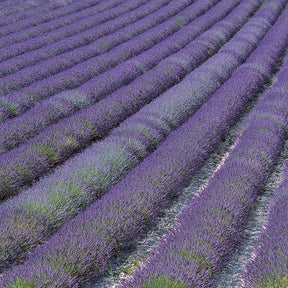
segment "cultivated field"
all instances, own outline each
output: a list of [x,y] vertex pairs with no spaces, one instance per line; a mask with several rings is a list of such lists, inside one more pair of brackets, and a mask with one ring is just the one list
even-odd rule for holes
[[288,287],[288,1],[280,0],[0,0],[0,288],[166,288],[207,288],[261,288]]

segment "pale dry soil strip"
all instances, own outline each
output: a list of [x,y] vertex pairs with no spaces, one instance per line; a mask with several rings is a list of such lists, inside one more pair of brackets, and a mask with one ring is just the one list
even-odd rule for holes
[[[249,113],[262,97],[256,97],[256,98],[247,108],[244,114],[230,132],[226,138],[210,156],[201,169],[193,178],[189,186],[184,189],[179,196],[172,199],[169,206],[159,218],[159,219],[145,234],[141,234],[138,238],[135,238],[131,246],[120,253],[117,256],[111,263],[108,272],[99,280],[95,283],[83,285],[81,288],[119,288],[120,282],[130,277],[140,267],[144,266],[146,260],[158,245],[160,241],[169,231],[174,224],[177,217],[188,204],[206,187],[209,180],[213,175],[224,163],[230,152],[237,144],[238,140],[236,139],[237,132],[247,117]],[[264,196],[272,193],[280,180],[278,178],[283,168],[284,159],[288,156],[288,140],[280,157],[277,165],[269,180],[266,190],[257,201],[257,205],[253,208],[249,217],[249,222],[242,241],[238,246],[235,254],[239,253],[239,258],[244,257],[243,252],[247,256],[243,262],[243,267],[251,256],[254,244],[258,236],[254,236],[254,242],[250,244],[251,248],[247,253],[240,250],[240,245],[244,246],[248,246],[248,240],[243,239],[253,238],[249,236],[250,231],[259,230],[258,235],[263,227],[267,214],[266,212],[269,198],[265,201]],[[216,280],[220,283],[216,288],[237,287],[230,283],[234,283],[242,271],[239,267],[240,263],[236,261],[231,266],[229,260],[227,267],[230,265],[232,269],[228,271],[228,267]],[[272,83],[267,83],[257,95],[261,95]],[[256,219],[257,213],[263,213],[258,216],[257,220],[263,222],[255,223],[254,227],[250,219]],[[256,207],[263,207],[262,212],[256,211]],[[228,273],[226,279],[221,280],[225,273]],[[228,283],[228,277],[232,280]],[[270,81],[273,82],[273,76]],[[228,284],[222,284],[224,282]]]
[[229,151],[235,146],[234,137],[228,136],[224,142],[222,142],[215,152],[210,157],[205,163],[201,170],[194,176],[189,186],[183,190],[179,196],[172,199],[169,206],[161,216],[159,220],[145,235],[141,235],[136,239],[134,239],[133,244],[127,249],[121,252],[113,261],[107,274],[94,284],[87,284],[81,287],[83,288],[114,288],[119,287],[120,281],[129,278],[137,268],[143,266],[153,250],[158,246],[159,242],[169,231],[174,224],[177,217],[186,206],[190,202],[206,187],[209,180],[216,171],[224,164],[225,160],[229,155]]
[[[255,245],[259,238],[262,229],[265,229],[265,223],[268,216],[269,208],[269,202],[274,192],[279,186],[282,180],[282,176],[285,166],[285,162],[288,158],[288,140],[286,140],[285,144],[276,164],[273,169],[272,173],[269,177],[264,189],[259,195],[249,213],[249,216],[244,233],[235,248],[235,251],[223,270],[215,279],[215,288],[240,288],[242,283],[241,274],[244,270],[246,264],[249,259],[253,259],[255,256],[253,252]],[[277,82],[277,73],[281,68],[288,56],[288,49],[281,58],[271,78],[270,83],[265,84],[262,92],[258,93],[258,97],[250,105],[250,112],[255,107],[262,97],[262,93],[270,88],[274,82]],[[237,131],[237,127],[241,127],[241,123],[245,122],[246,118],[249,116],[249,112],[244,114],[240,121],[232,131],[231,134]]]
[[259,238],[262,229],[265,228],[265,224],[269,210],[269,202],[274,192],[279,186],[282,180],[282,176],[285,166],[285,162],[288,157],[288,141],[286,141],[284,148],[272,173],[269,178],[264,190],[258,197],[254,206],[249,213],[249,219],[243,236],[237,246],[234,254],[227,264],[226,267],[216,280],[215,283],[217,288],[236,288],[241,287],[242,282],[241,279],[241,274],[244,270],[246,264],[249,259],[253,259],[255,256],[253,252],[255,244]]

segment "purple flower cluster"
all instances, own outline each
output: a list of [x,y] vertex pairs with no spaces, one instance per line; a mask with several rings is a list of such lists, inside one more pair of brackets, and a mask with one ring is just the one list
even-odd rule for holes
[[[273,196],[270,204],[268,217],[257,244],[255,245],[254,252],[255,257],[249,261],[243,274],[243,287],[287,287],[288,283],[288,244],[287,240],[288,234],[288,212],[287,208],[288,204],[288,164],[286,161],[286,167],[282,175],[283,180]],[[258,108],[254,113],[257,121],[273,121],[277,123],[287,130],[287,95],[288,81],[287,77],[288,69],[288,60],[286,57],[286,62],[284,66],[277,75],[277,82],[269,89],[269,93],[265,94]]]
[[[170,198],[179,193],[189,182],[208,156],[242,114],[249,101],[254,98],[265,82],[265,77],[257,70],[240,67],[230,79],[182,126],[170,134],[158,148],[99,200],[91,204],[88,209],[67,223],[49,240],[30,255],[26,263],[2,275],[1,287],[12,287],[16,285],[25,285],[61,287],[76,287],[90,279],[99,277],[107,269],[110,259],[121,249],[128,246],[137,234],[147,228],[168,204]],[[146,143],[152,148],[158,145],[157,137],[163,137],[169,128],[169,123],[161,122],[156,115],[150,121],[146,117],[134,124],[132,119],[125,122],[104,141],[96,144],[58,169],[52,176],[48,177],[17,197],[1,205],[1,233],[2,237],[15,227],[14,234],[1,241],[6,248],[16,245],[19,252],[19,247],[26,251],[40,243],[51,233],[50,229],[61,226],[63,212],[69,217],[74,214],[73,209],[79,209],[97,195],[109,182],[104,179],[109,176],[109,169],[126,169],[127,158],[137,164],[137,157],[145,157]],[[246,63],[252,64],[259,54],[263,55],[261,48],[265,47],[267,51],[276,50],[283,52],[288,42],[288,37],[282,27],[287,24],[287,10],[269,32],[259,46],[260,50],[253,52]],[[107,152],[107,161],[99,171],[93,161],[105,156],[102,151],[98,153],[101,143]],[[269,157],[271,150],[267,149],[261,156],[265,167],[269,169],[275,157]],[[121,146],[105,145],[110,140],[121,139]],[[272,143],[272,150],[277,148],[285,137],[280,137]],[[38,239],[38,243],[31,242],[32,236],[44,233],[44,239]],[[25,239],[22,246],[15,242],[21,237],[15,237],[16,233]],[[50,206],[42,206],[43,200],[50,196]],[[278,129],[272,122],[271,131],[277,135]],[[39,188],[38,195],[42,197],[41,201],[33,196]],[[96,179],[101,176],[101,169],[104,176],[102,182]],[[264,8],[257,13],[266,12],[270,9]],[[34,222],[30,229],[27,233],[28,224]],[[272,59],[275,66],[279,59]],[[115,184],[117,176],[111,176]],[[61,208],[61,213],[57,213],[57,206]],[[12,253],[9,260],[16,256]],[[42,231],[36,229],[38,224]],[[278,34],[279,29],[283,34]],[[52,189],[57,185],[58,189]],[[174,109],[172,114],[178,110]],[[42,228],[47,225],[46,230]]]
[[[194,21],[163,41],[155,45],[147,51],[121,64],[97,77],[83,85],[76,91],[66,91],[51,97],[47,100],[40,103],[20,116],[5,123],[0,129],[0,133],[2,137],[0,141],[0,154],[11,149],[15,146],[36,135],[45,127],[52,123],[60,120],[61,118],[69,116],[78,110],[88,106],[94,104],[95,100],[98,101],[106,95],[118,89],[122,86],[126,85],[140,75],[146,72],[161,61],[164,58],[181,49],[190,42],[206,28],[212,25],[226,15],[235,5],[235,1],[220,2],[221,3],[200,17],[198,17],[198,21]],[[222,39],[228,39],[227,34],[229,31],[222,32]],[[246,19],[250,13],[246,8]],[[216,45],[222,44],[219,39]],[[173,62],[166,59],[165,63]],[[58,63],[62,61],[59,59]]]

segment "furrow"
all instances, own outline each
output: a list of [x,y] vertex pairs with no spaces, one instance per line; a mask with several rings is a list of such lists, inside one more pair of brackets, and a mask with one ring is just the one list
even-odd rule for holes
[[[244,268],[248,261],[252,256],[254,247],[259,238],[260,233],[266,222],[269,210],[270,200],[276,190],[282,181],[285,159],[288,159],[288,144],[287,140],[281,153],[264,189],[258,197],[249,214],[248,222],[245,226],[245,230],[236,247],[235,252],[225,267],[223,271],[215,281],[217,287],[230,287],[240,287],[241,283],[241,276],[244,272]],[[252,121],[264,120],[269,118],[279,122],[283,122],[283,110],[286,106],[273,95],[273,91],[278,90],[270,86],[264,94],[260,95],[254,109],[243,119],[241,123],[234,132],[236,136],[241,134],[249,126]],[[280,64],[278,68],[281,71],[272,77],[272,85],[276,83],[283,73],[280,69],[285,69],[285,65],[283,66],[283,62],[288,63],[288,57],[286,56]]]
[[[281,121],[273,119],[280,113],[270,110],[270,117],[261,120],[253,119],[242,134],[236,146],[230,154],[225,163],[210,180],[208,185],[200,195],[186,207],[171,231],[161,242],[143,268],[136,272],[134,276],[120,287],[165,287],[166,285],[178,287],[214,287],[214,277],[219,274],[227,261],[233,254],[236,245],[243,232],[243,227],[247,221],[249,212],[278,158],[285,141],[288,124],[288,116],[287,112],[288,102],[281,94],[273,95],[274,87],[284,85],[280,82],[268,90],[265,100],[270,101],[271,95],[277,106],[282,104],[283,108]],[[271,63],[279,58],[279,54],[274,56],[266,50],[272,62],[260,61],[262,48],[261,43],[250,57],[255,60],[241,67],[253,67],[253,71],[268,71],[262,75],[269,79],[271,68]],[[258,103],[256,110],[260,115],[264,106]],[[287,7],[286,13],[282,14],[282,19],[286,19]],[[275,38],[281,37],[276,31]],[[276,23],[271,30],[276,29]],[[266,39],[267,44],[269,38],[270,34]],[[229,101],[229,105],[234,105]],[[284,35],[286,31],[282,31]]]

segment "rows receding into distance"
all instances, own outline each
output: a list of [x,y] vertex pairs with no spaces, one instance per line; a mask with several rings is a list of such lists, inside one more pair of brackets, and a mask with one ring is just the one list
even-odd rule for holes
[[[13,25],[8,25],[9,29],[6,34],[2,28],[1,34],[3,41],[0,46],[1,48],[6,47],[13,44],[39,36],[42,33],[46,33],[51,31],[54,29],[62,27],[66,25],[71,24],[77,20],[80,27],[82,22],[83,29],[85,29],[85,24],[89,23],[89,18],[85,22],[84,18],[88,18],[91,16],[96,15],[100,12],[105,12],[105,7],[107,7],[107,3],[103,4],[102,2],[98,4],[81,10],[74,13],[70,14],[65,13],[65,16],[57,18],[55,20],[40,24],[36,26],[33,26],[28,29],[26,29],[25,34],[20,32],[8,33],[12,29],[11,26]],[[112,8],[114,6],[121,4],[121,2],[116,1],[108,3],[108,8]],[[22,27],[16,21],[15,26],[17,23],[19,27]],[[84,21],[78,21],[82,19]],[[54,34],[50,34],[51,36]]]
[[[73,50],[72,53],[63,53],[57,57],[53,57],[51,60],[43,61],[41,63],[31,67],[30,66],[12,75],[10,75],[2,79],[0,94],[4,95],[16,90],[20,89],[44,78],[53,75],[69,68],[72,66],[74,68],[69,72],[73,71],[75,73],[80,70],[81,72],[81,67],[86,68],[85,64],[104,61],[102,59],[114,59],[114,65],[118,64],[119,58],[123,61],[128,59],[126,58],[130,53],[137,54],[142,51],[148,49],[154,44],[161,40],[170,36],[170,34],[176,31],[180,28],[178,23],[178,27],[171,20],[166,21],[155,27],[153,25],[158,24],[160,20],[158,16],[159,10],[158,12],[143,19],[143,21],[138,21],[136,25],[129,25],[130,34],[132,35],[121,38],[121,42],[111,44],[106,42],[108,37],[102,38],[101,37],[101,41],[93,42],[93,44]],[[185,15],[187,18],[187,22],[193,20],[207,9],[200,9],[200,12],[196,6],[192,14],[190,7],[179,13],[175,16],[182,17]],[[148,42],[146,47],[132,47],[129,49],[127,49],[128,44],[133,45],[137,44],[139,45],[145,41]],[[94,58],[93,56],[96,56],[101,53],[97,48],[97,44],[100,44],[101,48],[105,50],[106,53],[101,57]],[[118,38],[120,34],[124,34],[127,33],[127,29],[121,30],[114,34],[113,36]],[[103,71],[110,67],[108,63],[103,63],[102,65],[107,67],[101,67]],[[171,13],[171,6],[166,8],[170,8],[167,16],[172,14],[174,17],[174,14],[178,9],[173,11],[174,13]],[[125,40],[130,40],[118,46],[118,44]],[[140,7],[137,12],[141,11],[143,15],[143,6],[140,10]],[[95,68],[95,69],[94,73],[102,73]],[[124,52],[122,52],[124,49],[127,56],[123,56]],[[76,65],[78,61],[81,62],[80,66]],[[85,74],[81,77],[91,77]],[[117,51],[119,54],[119,50],[123,53],[117,55]],[[152,19],[157,19],[154,24]],[[208,8],[212,5],[207,3],[207,4]],[[186,24],[183,20],[182,26]],[[141,34],[140,33],[144,30],[145,33]],[[138,39],[141,43],[136,43]],[[87,69],[89,67],[91,70],[91,67],[87,65]],[[112,51],[106,52],[106,50],[111,50]],[[138,37],[134,37],[139,33]],[[181,42],[181,39],[176,39]],[[88,62],[84,60],[89,59]],[[145,31],[147,28],[150,30]],[[133,29],[133,35],[131,32]],[[152,43],[149,45],[149,41]],[[114,45],[118,47],[114,48]],[[149,28],[153,27],[151,30]],[[43,71],[43,66],[45,68]],[[64,79],[67,81],[69,79]],[[82,83],[77,83],[78,85]],[[135,4],[135,1],[132,3]],[[195,10],[197,11],[195,14]],[[184,14],[183,12],[187,12]],[[143,22],[145,23],[143,26]]]
[[[121,44],[110,51],[101,55],[89,59],[69,69],[40,81],[25,88],[9,94],[2,98],[2,104],[0,110],[1,115],[4,120],[12,114],[19,114],[36,104],[39,100],[55,94],[68,88],[74,88],[82,84],[93,77],[104,72],[122,62],[139,53],[152,47],[156,43],[182,28],[182,21],[189,21],[189,18],[195,17],[192,9],[187,8],[179,13],[178,17],[164,21],[168,18],[180,11],[178,6],[173,1],[168,7],[164,7],[164,17],[154,17],[158,15],[153,15],[153,19],[159,19],[162,23],[157,25],[157,20],[151,21],[151,17],[135,24],[143,31],[152,26],[153,28],[127,42]],[[107,43],[97,42],[95,50],[96,56],[102,50],[106,51],[106,46],[114,45],[115,41],[119,42],[118,37],[122,38],[121,31],[118,34],[109,36]],[[135,36],[134,29],[130,30],[130,24],[124,33],[129,40],[134,35],[135,37],[138,33],[136,28]],[[3,83],[3,90],[5,90],[5,83]],[[176,21],[179,17],[180,24]],[[157,14],[163,11],[160,9]],[[186,2],[182,5],[187,6]],[[127,29],[130,33],[127,35]],[[102,30],[98,30],[100,34]]]
[[[23,13],[19,13],[20,19],[17,19],[17,15],[12,15],[9,17],[1,17],[1,25],[6,27],[1,27],[1,31],[3,31],[1,35],[5,35],[31,26],[35,26],[41,23],[44,23],[51,20],[67,14],[73,13],[77,11],[94,5],[101,1],[97,0],[85,0],[80,3],[75,1],[65,1],[59,0],[61,1],[56,1],[48,2],[48,6],[55,6],[56,10],[54,11],[50,9],[45,14],[40,13],[37,17],[37,13],[32,13],[35,11],[28,10],[27,16]],[[67,6],[65,5],[70,3],[76,2],[75,5],[71,5]],[[46,2],[45,0],[44,5],[47,5]],[[62,9],[58,9],[59,7],[63,7]],[[6,25],[10,23],[12,25]]]
[[[4,17],[15,19],[21,19],[27,17],[26,15],[32,15],[36,13],[40,13],[48,10],[57,8],[63,5],[56,3],[48,3],[48,5],[43,5],[43,1],[35,0],[37,1],[26,1],[17,5],[17,1],[13,3],[12,1],[6,1],[5,4],[1,5],[1,15],[4,19]],[[68,0],[67,3],[72,2],[74,2]],[[12,17],[6,17],[11,15],[12,13]],[[15,18],[18,16],[20,18]]]
[[[168,85],[169,81],[171,83],[170,86],[173,85],[173,83],[179,81],[179,76],[184,76],[185,70],[182,67],[175,67],[177,65],[173,64],[173,58],[170,60],[167,59],[158,64],[155,68],[148,71],[142,75],[143,77],[138,78],[132,84],[122,88],[124,88],[115,92],[115,93],[110,95],[111,96],[103,100],[105,100],[100,102],[99,104],[97,104],[90,107],[89,110],[86,110],[73,116],[73,118],[70,117],[69,119],[66,120],[69,121],[70,124],[68,125],[71,126],[71,124],[75,121],[75,124],[79,123],[79,115],[91,115],[91,112],[94,113],[92,115],[98,115],[96,116],[98,118],[97,126],[100,127],[97,129],[101,131],[102,130],[103,131],[101,135],[98,135],[94,132],[94,135],[92,135],[94,137],[102,137],[104,131],[103,131],[104,128],[106,130],[106,134],[110,129],[113,128],[112,124],[117,125],[117,123],[120,121],[115,122],[117,113],[122,118],[125,117],[123,120],[130,115],[126,113],[133,113],[134,110],[135,112],[141,108],[141,103],[137,106],[134,105],[137,104],[140,100],[143,102],[146,101],[142,105],[148,102],[153,96],[155,98],[158,94],[149,92],[151,96],[148,98],[146,94],[145,99],[141,100],[141,95],[139,95],[140,90],[139,83],[143,83],[141,84],[142,87],[145,87],[146,92],[149,86],[151,86],[150,89],[154,89],[155,92],[155,85],[147,85],[147,82],[152,79],[156,79],[154,81],[157,81],[160,84],[156,86],[159,87],[163,81],[165,82],[165,85]],[[83,92],[80,90],[83,86],[76,91],[74,91],[75,95],[79,95],[75,97],[72,96],[78,103],[75,103],[74,107],[70,105],[70,106],[66,106],[67,115],[70,112],[76,111],[78,106],[78,108],[82,108],[85,105],[86,106],[92,101],[89,101],[89,98],[94,96],[95,92],[98,92],[98,100],[102,94],[102,97],[110,91],[111,92],[117,88],[118,85],[116,84],[123,82],[128,84],[128,80],[130,80],[134,76],[135,77],[137,76],[137,71],[139,76],[141,70],[143,73],[144,71],[138,68],[138,63],[144,63],[142,65],[145,65],[146,67],[149,65],[153,67],[153,65],[155,63],[155,58],[156,58],[157,64],[159,57],[161,61],[161,58],[163,58],[163,55],[167,54],[168,55],[171,54],[170,51],[172,50],[175,42],[170,42],[170,45],[161,45],[160,48],[163,53],[159,55],[159,54],[154,54],[155,56],[158,56],[157,58],[155,57],[149,57],[146,56],[148,52],[148,56],[151,55],[149,50],[146,53],[140,55],[140,57],[135,57],[139,59],[137,62],[137,59],[134,58],[133,61],[126,62],[122,64],[118,70],[117,67],[107,72],[106,74],[104,73],[103,76],[98,80],[96,78],[86,83],[84,88],[88,86],[88,88],[93,89],[94,85],[91,85],[91,82],[99,81],[103,84],[101,86],[98,86],[98,91],[91,91],[89,94],[86,93],[83,95]],[[59,120],[61,114],[65,116],[65,114],[63,113],[65,108],[64,106],[62,109],[63,112],[60,111],[61,114],[54,114],[57,110],[55,108],[55,100],[59,103],[63,99],[71,97],[71,94],[69,95],[66,94],[66,92],[62,93],[61,95],[58,95],[56,97],[53,97],[48,99],[48,103],[44,101],[39,105],[34,108],[33,111],[29,111],[26,114],[23,114],[23,117],[20,116],[20,119],[23,119],[19,121],[22,123],[20,124],[22,126],[19,130],[17,128],[15,129],[8,128],[9,126],[12,127],[9,124],[15,122],[13,120],[8,122],[3,125],[2,135],[3,135],[1,148],[3,149],[2,151],[5,152],[5,150],[9,150],[8,146],[10,148],[12,143],[9,139],[13,141],[18,139],[18,143],[13,143],[18,144],[21,141],[21,135],[18,134],[19,136],[17,138],[16,133],[17,133],[16,129],[23,135],[23,131],[29,137],[29,130],[28,129],[26,131],[23,129],[23,124],[26,125],[27,128],[30,127],[30,129],[33,127],[32,124],[34,122],[36,125],[34,125],[35,128],[34,131],[34,136],[37,128],[39,132],[40,125],[38,124],[41,121],[43,124],[45,124],[45,118],[51,123],[53,119],[53,114],[55,115],[55,120]],[[58,131],[59,129],[55,127],[60,127],[60,131],[63,128],[63,124],[61,121],[57,126],[55,125],[52,128],[47,128],[53,131],[54,134],[55,135],[55,132]],[[120,74],[122,70],[124,70],[123,67],[130,68],[129,74],[125,74],[123,76]],[[44,111],[41,113],[43,115],[42,120],[39,121],[37,117],[37,110],[39,112],[41,110]],[[124,94],[127,94],[127,101],[125,101],[125,103],[119,103],[119,101],[124,101],[123,96],[122,96],[124,91],[126,92]],[[36,113],[34,113],[37,119],[36,122],[28,120],[31,119],[30,117],[32,116],[33,119],[33,111],[35,111]],[[111,116],[115,119],[112,119],[107,123],[108,118],[104,123],[103,120],[103,116],[111,118]],[[45,129],[42,134],[39,135],[40,138],[43,134],[47,136],[49,133],[46,132]],[[112,115],[107,115],[108,111],[112,112],[111,109],[115,111]],[[10,181],[8,179],[9,178],[7,174],[5,175],[5,182]],[[154,50],[152,52],[159,48],[157,47],[158,45],[155,45],[151,50]],[[122,106],[126,111],[119,111],[117,112],[120,108]],[[132,90],[132,87],[138,87],[138,90],[135,91]],[[27,125],[27,121],[24,120],[26,118],[32,125]],[[201,53],[201,49],[199,54],[205,52],[205,50],[208,50],[203,48]],[[11,132],[13,130],[15,132],[12,138],[11,138]],[[136,68],[136,71],[134,72],[131,68],[134,66]],[[27,151],[27,145],[24,145],[23,147]],[[147,59],[146,63],[143,60],[140,62],[141,59]],[[86,120],[81,117],[82,119],[82,124],[84,120],[87,122],[88,119]],[[198,44],[196,42],[191,43],[192,45]],[[201,36],[199,37],[198,42],[201,41]],[[134,96],[132,99],[131,95],[132,91]],[[85,136],[91,137],[91,132],[88,135]],[[94,128],[96,124],[95,121],[96,119],[94,119]],[[193,67],[190,68],[186,73],[189,72],[189,70],[193,69]],[[177,32],[176,37],[180,38]],[[93,110],[98,109],[99,113]],[[208,33],[211,34],[212,31],[207,31]],[[19,118],[15,118],[16,123]],[[204,37],[206,37],[206,33],[203,34]],[[218,47],[221,41],[218,41]],[[165,51],[163,50],[166,49],[167,52],[164,54]],[[29,118],[28,118],[25,116],[30,115]],[[51,149],[49,153],[53,153]],[[189,33],[184,33],[184,36]],[[172,57],[175,57],[175,55],[172,54]],[[201,58],[196,59],[201,61]],[[116,83],[113,83],[116,78]],[[184,43],[187,43],[188,41],[186,40]],[[99,111],[100,106],[102,109]],[[215,14],[213,10],[211,12]],[[174,70],[171,70],[174,66]],[[160,79],[157,79],[158,77],[161,77]],[[162,92],[165,87],[162,88]],[[55,139],[55,136],[53,136],[53,139]],[[102,119],[98,117],[101,117],[102,114]],[[78,130],[76,127],[75,131]],[[6,129],[7,133],[4,132]],[[41,160],[43,165],[43,160]],[[81,102],[78,102],[79,99]],[[15,124],[12,124],[15,127]],[[7,157],[4,155],[4,158]],[[225,9],[223,13],[225,13]],[[206,57],[207,57],[207,53],[206,53]],[[128,76],[128,80],[126,80]],[[119,103],[119,105],[115,105]],[[7,136],[5,137],[5,133]],[[9,165],[11,167],[11,163]],[[11,187],[9,186],[9,190]],[[189,68],[186,68],[186,70]],[[112,86],[114,84],[114,87]],[[85,95],[87,95],[86,98]],[[136,100],[135,97],[137,97]],[[39,106],[42,106],[41,108]],[[51,139],[51,137],[48,138]],[[11,153],[13,153],[12,150]],[[151,84],[156,84],[156,83]],[[137,98],[139,99],[138,101]],[[31,114],[29,113],[32,112]],[[89,112],[88,114],[86,113]],[[165,41],[167,43],[167,41]],[[73,99],[71,99],[73,101]],[[101,120],[101,122],[99,120]]]
[[[159,221],[172,198],[178,197],[234,126],[247,115],[237,131],[235,144],[221,167],[210,178],[207,185],[179,214],[172,228],[161,240],[140,269],[116,287],[126,287],[215,287],[215,280],[232,256],[249,220],[249,212],[263,189],[278,160],[287,138],[288,118],[287,86],[288,58],[283,59],[288,47],[288,8],[286,0],[82,0],[52,0],[48,1],[0,0],[0,288],[57,287],[80,287],[86,283],[95,283],[108,272],[111,262],[138,237],[145,238],[145,233]],[[287,168],[283,174],[283,182],[272,198],[266,223],[252,255],[241,274],[243,287],[284,287],[288,286],[287,245],[288,218],[287,211]]]
[[[178,103],[178,108],[177,106],[179,112],[178,117],[176,117],[172,114],[170,117],[174,117],[173,116],[176,118],[175,119],[171,118],[169,122],[167,118],[170,113],[171,115],[171,111],[169,114],[169,109],[171,109],[169,106],[171,105],[171,101],[173,101],[173,96],[171,100],[171,97],[172,93],[176,93],[173,91],[167,91],[171,93],[169,94],[168,95],[169,98],[167,100],[167,95],[164,100],[164,102],[161,98],[161,102],[159,104],[154,102],[151,103],[148,109],[151,110],[151,108],[152,103],[155,108],[152,108],[158,115],[157,115],[160,121],[161,118],[164,118],[168,123],[174,122],[178,120],[179,116],[181,117],[182,115],[182,118],[186,116],[186,118],[193,113],[193,109],[194,111],[197,109],[197,105],[196,108],[194,103],[192,103],[190,104],[190,108],[188,107],[187,106],[185,99],[185,98],[180,102],[180,100],[179,98],[177,99]],[[113,180],[118,175],[112,174],[111,177],[112,179],[108,182],[107,180],[108,176],[109,175],[105,174],[103,175],[102,176],[103,180],[106,182],[106,186],[108,184],[112,185],[111,180]],[[97,160],[99,163],[98,165],[102,166],[100,167],[107,165],[108,164],[103,164],[104,162],[103,157],[107,157],[107,154],[109,157],[109,154],[105,153],[103,153],[103,155],[100,160],[101,161]],[[127,120],[131,122],[130,127],[131,125],[131,128],[127,129],[127,133],[130,133],[130,130],[134,128],[133,127],[137,127],[137,126],[134,120],[134,124],[133,122],[132,118],[130,118]],[[197,78],[201,77],[201,73],[203,79],[203,73],[207,74],[207,69],[204,68],[199,71],[197,76]],[[139,113],[143,114],[142,115],[142,116],[138,121],[142,118],[147,122],[147,113],[142,110],[141,109]],[[98,129],[101,131],[101,130],[109,128],[105,123],[109,122],[107,121],[104,122],[102,119],[102,129]],[[190,81],[191,81],[189,78],[187,79],[186,80],[184,79],[181,83],[181,87]],[[200,83],[200,87],[199,88],[205,89],[206,84],[207,86],[207,82],[205,83],[201,83],[201,81],[198,85],[198,87]],[[119,173],[118,174],[121,172],[120,168],[116,166],[115,169],[115,173]],[[89,113],[89,115],[93,115],[98,114],[98,113],[94,111],[93,113]],[[128,107],[128,108],[131,107],[131,104],[128,106],[129,102],[124,103],[126,104],[125,107],[129,106]],[[144,126],[143,128],[141,127],[138,128],[138,129],[141,133],[141,128],[144,129],[148,129]],[[97,163],[93,164],[93,168],[96,172],[96,164]],[[119,144],[119,149],[121,149],[122,143],[121,141]],[[82,165],[78,164],[76,164],[75,167],[81,167]],[[116,113],[112,113],[113,117],[115,115],[117,115],[117,111],[114,112]],[[112,103],[113,103],[113,105],[112,107],[115,107],[115,99]],[[123,101],[123,96],[121,99],[118,94],[118,98],[122,101]],[[123,137],[123,130],[120,135],[122,139]],[[124,171],[128,168],[123,167],[123,172],[126,172]],[[152,114],[152,115],[153,118],[151,120],[154,118],[152,113],[151,113],[152,111],[147,112],[150,114]],[[116,108],[119,109],[119,106],[121,105],[116,105]],[[89,138],[92,137],[88,134],[86,137],[88,138],[89,136]],[[77,168],[78,172],[79,171],[83,168]],[[160,124],[162,127],[165,122],[162,125],[161,121],[158,125]],[[134,159],[132,158],[127,159],[131,161]],[[77,131],[79,131],[79,129],[75,129],[75,133]],[[60,172],[62,178],[63,175],[63,174],[64,173]],[[232,62],[231,64],[235,66],[235,63]],[[99,168],[99,172],[100,171],[104,168]],[[194,99],[200,101],[201,101],[201,99],[197,98],[199,99]],[[172,127],[176,125],[177,125],[177,121]],[[7,179],[7,173],[5,176],[5,179]],[[215,80],[215,78],[213,79],[212,77],[211,81]],[[211,88],[213,89],[212,91],[216,89],[217,88]],[[130,100],[131,99],[130,97],[126,100]],[[194,110],[192,105],[192,104],[194,104]],[[100,135],[97,137],[99,138],[102,136]],[[245,31],[242,33],[240,34],[246,33]],[[205,66],[211,66],[209,64]],[[197,97],[197,94],[195,94],[195,97]],[[166,105],[164,104],[163,106],[163,103],[167,103]],[[148,123],[149,126],[149,122],[145,125],[147,126]],[[41,201],[43,204],[45,203],[41,200]],[[117,130],[114,132],[118,133]],[[183,97],[185,97],[185,95],[184,93]],[[118,113],[121,112],[123,113],[124,112],[120,111]],[[103,145],[106,147],[107,147],[107,145]],[[83,163],[83,165],[85,165],[87,164]],[[182,107],[179,105],[182,104]],[[186,112],[186,115],[183,113]],[[137,115],[138,117],[138,114],[134,115],[136,116]],[[160,117],[159,118],[160,114],[162,117]],[[220,54],[216,57],[218,58],[218,57]],[[179,96],[181,95],[179,92]],[[203,102],[205,99],[202,100],[202,101]],[[161,109],[163,112],[161,113]],[[121,113],[119,116],[121,117]],[[101,178],[101,174],[99,175]],[[243,10],[243,7],[239,7],[242,8]],[[110,106],[111,108],[111,104],[108,107]],[[104,117],[106,114],[105,112]],[[156,118],[154,121],[157,120]],[[141,123],[140,121],[139,126]],[[60,216],[63,217],[64,215]],[[180,89],[178,88],[177,88],[178,90]],[[164,96],[163,94],[162,98]],[[143,108],[145,109],[147,107]],[[161,114],[163,114],[163,116],[162,116]],[[152,123],[150,125],[154,123],[152,122]],[[54,128],[53,131],[55,131]],[[106,134],[108,132],[107,130]],[[146,146],[142,147],[145,148],[145,147]],[[80,172],[83,173],[83,172],[84,171]],[[92,183],[88,184],[91,185],[91,184]],[[11,190],[12,189],[8,190],[11,191]],[[222,61],[224,62],[223,59]],[[203,97],[202,94],[201,96]],[[116,98],[111,98],[114,99]],[[109,104],[110,100],[108,103]],[[110,110],[105,110],[108,111]],[[179,122],[178,125],[179,127]],[[112,134],[113,136],[113,131]],[[82,156],[84,155],[83,153]],[[103,191],[103,186],[102,189]],[[212,85],[211,87],[213,87]],[[120,102],[119,104],[121,104]],[[84,120],[83,118],[82,120]],[[132,119],[132,123],[131,121]],[[149,144],[148,142],[147,144]],[[86,161],[85,159],[84,161]],[[115,164],[117,164],[116,162]],[[34,168],[33,170],[35,170]],[[68,195],[67,193],[66,195]],[[220,57],[221,59],[221,56]],[[160,98],[159,99],[160,101]],[[87,115],[87,112],[86,113]],[[120,119],[121,121],[121,118]],[[119,120],[118,121],[119,123]],[[170,125],[171,127],[171,124]],[[119,128],[120,130],[120,127]],[[145,150],[144,151],[145,153]],[[115,156],[114,157],[115,159]],[[96,159],[95,160],[96,162]]]

